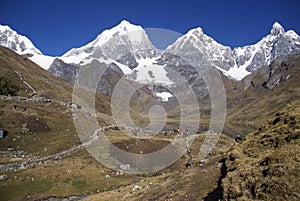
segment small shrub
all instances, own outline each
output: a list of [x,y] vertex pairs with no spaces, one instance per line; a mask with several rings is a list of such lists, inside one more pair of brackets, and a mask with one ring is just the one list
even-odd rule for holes
[[0,95],[16,95],[16,94],[19,90],[20,89],[19,86],[10,79],[7,77],[0,77]]

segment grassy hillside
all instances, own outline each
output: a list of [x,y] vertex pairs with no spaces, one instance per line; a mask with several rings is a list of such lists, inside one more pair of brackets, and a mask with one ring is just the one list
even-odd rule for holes
[[300,101],[296,100],[288,104],[287,107],[270,116],[269,120],[264,123],[259,129],[254,132],[247,135],[244,141],[233,146],[225,158],[225,177],[222,181],[223,193],[223,198],[230,200],[300,200],[300,194],[299,188],[300,178],[300,160],[299,156],[300,152]]
[[[0,47],[0,128],[3,128],[7,133],[5,137],[0,140],[0,164],[20,162],[32,160],[58,153],[76,146],[80,144],[73,122],[71,102],[73,86],[69,83],[52,75],[29,60],[4,47]],[[59,197],[73,195],[79,195],[87,192],[92,193],[98,189],[102,191],[106,189],[112,188],[110,182],[106,181],[105,176],[110,170],[102,166],[95,160],[84,149],[72,155],[60,160],[38,165],[18,172],[11,171],[6,173],[9,178],[5,181],[0,181],[0,200],[32,200],[44,197],[55,196]],[[110,105],[108,99],[104,96],[98,93],[96,95],[96,105],[97,115],[100,125],[110,124]],[[131,180],[129,176],[124,176],[125,183]],[[119,178],[119,186],[124,183]]]

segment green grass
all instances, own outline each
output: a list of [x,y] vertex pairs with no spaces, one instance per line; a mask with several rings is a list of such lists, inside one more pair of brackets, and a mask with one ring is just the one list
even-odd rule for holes
[[73,186],[78,190],[88,189],[89,187],[88,182],[83,178],[76,178],[74,179],[73,179],[71,183],[72,183],[72,187]]
[[[70,109],[64,106],[61,106],[57,104],[44,104],[22,103],[16,103],[0,101],[2,114],[0,112],[0,125],[7,131],[7,135],[5,138],[0,140],[0,145],[1,149],[6,150],[7,147],[20,147],[21,149],[33,154],[39,152],[41,156],[44,156],[60,152],[79,144],[80,142],[75,129]],[[30,130],[27,134],[22,132],[22,126],[25,122]],[[16,112],[12,109],[15,104],[17,107]],[[47,147],[47,151],[43,150]]]
[[0,187],[0,200],[3,201],[8,200],[12,201],[17,200],[15,201],[22,200],[26,200],[29,198],[26,196],[31,196],[39,194],[46,192],[50,190],[53,184],[48,180],[46,179],[42,179],[44,180],[36,181],[27,181],[17,182],[8,186],[4,185],[3,183]]

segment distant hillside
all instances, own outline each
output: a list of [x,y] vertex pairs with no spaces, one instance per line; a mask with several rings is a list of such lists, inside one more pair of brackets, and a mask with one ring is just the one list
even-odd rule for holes
[[272,62],[269,66],[265,66],[257,70],[250,75],[246,77],[240,82],[234,82],[225,78],[223,81],[226,89],[227,103],[227,114],[224,132],[228,134],[232,134],[233,138],[236,134],[244,135],[256,129],[275,113],[284,108],[287,107],[290,102],[300,99],[300,55],[298,54],[279,57]]

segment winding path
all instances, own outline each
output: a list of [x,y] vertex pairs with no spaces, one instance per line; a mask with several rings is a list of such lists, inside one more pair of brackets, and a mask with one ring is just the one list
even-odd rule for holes
[[[102,127],[94,131],[93,135],[90,136],[90,140],[86,142],[67,150],[54,154],[48,156],[30,160],[18,162],[1,164],[0,167],[0,173],[2,172],[13,171],[17,171],[25,169],[30,166],[35,166],[52,161],[53,160],[57,160],[63,157],[68,156],[88,146],[98,139],[98,137],[99,133],[110,129],[114,129],[117,125],[110,125],[108,126]],[[17,96],[2,96],[4,95],[0,96],[0,100],[5,101],[23,102],[36,103],[57,103],[63,106],[69,107],[73,107],[78,109],[78,105],[71,103],[49,99],[43,97],[33,98],[28,98]],[[198,134],[192,134],[194,135],[190,135],[186,138],[185,149],[187,151],[188,151],[190,146],[194,139]],[[194,157],[188,152],[189,157],[194,161]]]
[[32,160],[20,162],[11,163],[1,164],[0,167],[0,172],[15,171],[22,170],[30,166],[34,166],[49,162],[53,160],[57,160],[63,157],[68,156],[80,150],[89,145],[96,140],[98,140],[98,136],[99,132],[103,132],[105,130],[113,128],[116,125],[112,125],[108,126],[102,127],[96,130],[95,131],[92,136],[89,137],[92,138],[88,141],[70,149],[58,153]]

